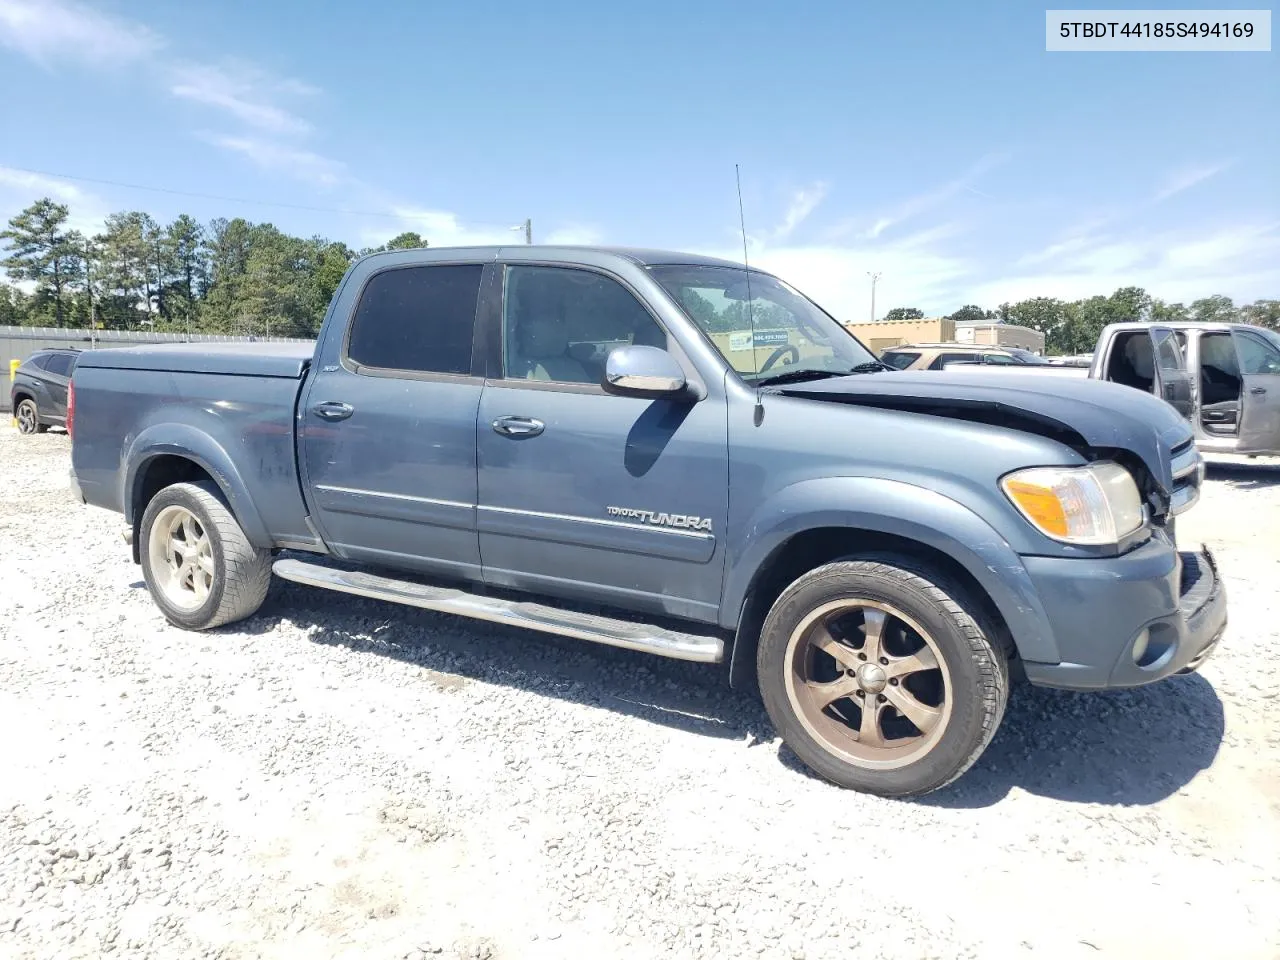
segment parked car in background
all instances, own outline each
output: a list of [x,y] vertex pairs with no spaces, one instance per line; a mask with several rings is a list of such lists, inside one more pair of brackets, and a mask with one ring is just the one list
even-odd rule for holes
[[39,350],[32,354],[18,367],[11,389],[11,409],[21,434],[33,434],[47,430],[49,426],[65,424],[67,416],[68,388],[79,354],[76,349],[63,348]]
[[941,370],[949,363],[1008,365],[1045,364],[1045,360],[1030,351],[1017,348],[951,343],[923,343],[886,348],[881,354],[881,361],[897,370]]
[[[810,769],[843,786],[894,796],[928,793],[963,775],[999,728],[1012,677],[1075,690],[1136,686],[1198,669],[1226,629],[1226,593],[1208,550],[1178,550],[1174,521],[1198,501],[1203,471],[1190,426],[1164,402],[1115,385],[1027,375],[1016,390],[983,374],[892,372],[819,306],[769,273],[679,252],[517,246],[504,248],[420,249],[373,254],[355,262],[338,288],[316,344],[173,344],[87,352],[75,374],[71,486],[78,500],[124,514],[125,535],[153,598],[170,622],[199,631],[254,615],[274,575],[312,586],[702,663],[727,663],[731,684],[757,684],[775,729]],[[748,325],[750,300],[772,319],[768,330]]]

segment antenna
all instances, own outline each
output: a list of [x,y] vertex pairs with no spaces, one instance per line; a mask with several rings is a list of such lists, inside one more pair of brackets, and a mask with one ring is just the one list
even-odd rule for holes
[[[740,227],[743,241],[744,257],[744,272],[746,277],[748,318],[751,335],[751,341],[753,360],[753,365],[757,367],[758,373],[758,360],[754,322],[753,303],[748,255],[748,244],[742,196],[739,164],[735,163],[735,172],[740,218]],[[755,419],[758,426],[762,418],[762,411],[759,386],[756,390],[757,401]]]

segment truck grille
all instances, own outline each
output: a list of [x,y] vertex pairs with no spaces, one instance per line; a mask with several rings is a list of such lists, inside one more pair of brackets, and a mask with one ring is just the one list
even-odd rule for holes
[[1195,447],[1194,440],[1189,439],[1171,449],[1171,467],[1173,479],[1173,486],[1170,502],[1170,516],[1176,516],[1184,512],[1196,503],[1199,498],[1205,470],[1203,458]]

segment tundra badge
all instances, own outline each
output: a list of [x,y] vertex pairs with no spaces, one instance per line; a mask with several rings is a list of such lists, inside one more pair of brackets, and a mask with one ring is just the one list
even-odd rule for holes
[[611,516],[638,520],[646,524],[652,525],[704,531],[710,532],[712,528],[712,519],[688,515],[674,514],[613,506],[607,506],[606,511]]

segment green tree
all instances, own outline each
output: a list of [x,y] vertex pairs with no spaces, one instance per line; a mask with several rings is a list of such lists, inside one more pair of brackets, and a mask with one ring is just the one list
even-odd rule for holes
[[19,288],[0,282],[0,326],[19,326],[27,323],[28,310],[27,297]]
[[1234,322],[1238,320],[1238,313],[1231,298],[1223,295],[1214,295],[1194,301],[1189,308],[1193,319],[1199,322]]
[[171,280],[170,303],[175,321],[180,318],[185,326],[189,326],[197,316],[199,307],[198,299],[204,292],[208,284],[208,266],[204,241],[204,228],[192,217],[183,213],[165,228],[163,241],[172,275]]
[[1272,299],[1265,299],[1243,306],[1239,310],[1240,317],[1244,322],[1280,331],[1280,300]]
[[994,312],[985,310],[978,306],[970,304],[963,306],[946,318],[958,323],[981,322],[994,318]]
[[253,226],[241,217],[230,220],[219,218],[210,222],[204,241],[204,246],[208,267],[209,283],[204,300],[206,329],[217,331],[232,331],[242,322],[241,293],[251,251]]
[[66,319],[67,295],[81,268],[81,260],[75,245],[76,237],[67,227],[70,208],[43,197],[9,220],[7,229],[0,233],[8,255],[1,263],[12,279],[34,283],[35,290],[30,312],[52,305],[55,326],[63,326]]
[[887,322],[898,321],[906,321],[920,319],[924,318],[925,315],[923,311],[914,307],[897,307],[889,310],[882,319]]
[[314,238],[312,242],[318,249],[317,262],[315,273],[316,298],[324,305],[328,304],[355,256],[345,244],[327,242],[320,238]]
[[1181,303],[1167,303],[1159,299],[1154,299],[1151,304],[1150,315],[1150,320],[1154,322],[1165,323],[1183,321],[1190,319],[1190,312],[1186,306]]
[[1078,331],[1069,305],[1055,298],[1040,297],[1009,304],[1001,304],[1000,318],[1002,322],[1029,327],[1045,335],[1045,352],[1060,355],[1081,352],[1078,348]]
[[387,250],[400,250],[422,248],[428,247],[428,242],[416,232],[406,231],[396,236],[386,243],[382,249]]

